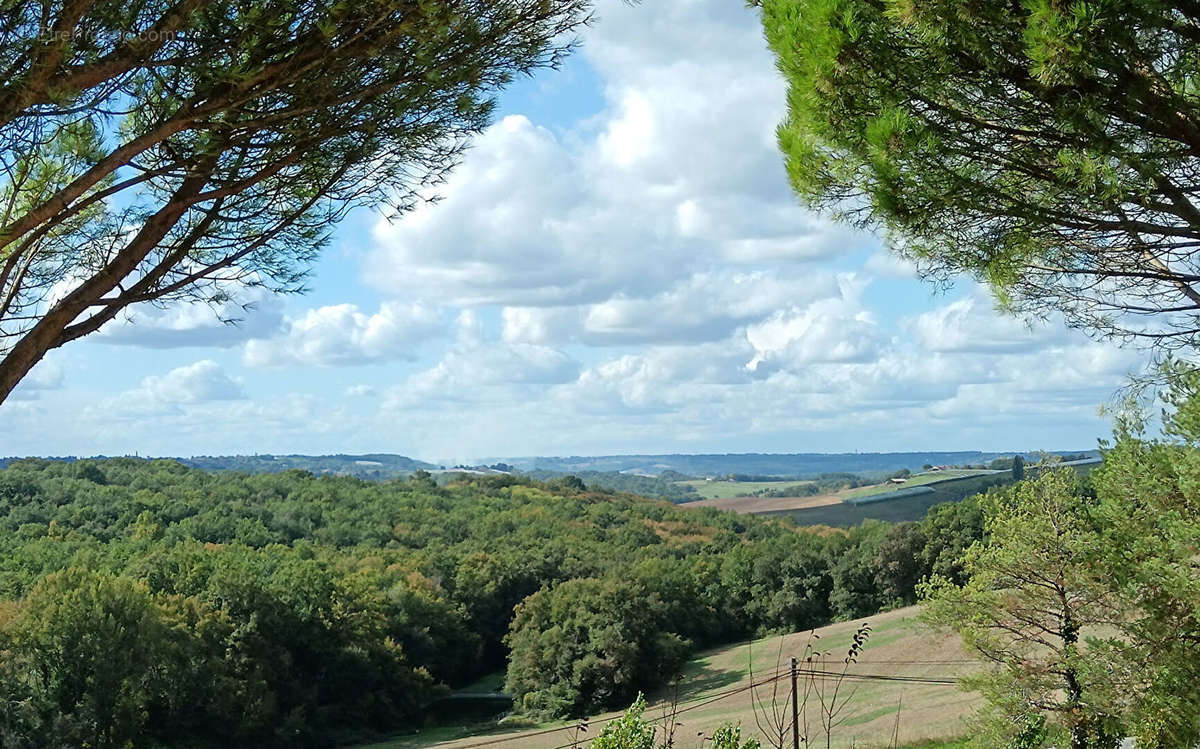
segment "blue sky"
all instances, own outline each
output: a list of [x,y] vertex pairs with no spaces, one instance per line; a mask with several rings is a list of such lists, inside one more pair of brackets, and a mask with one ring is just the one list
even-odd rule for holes
[[254,305],[237,327],[222,325],[214,312],[202,306],[138,309],[94,336],[51,355],[0,409],[0,455],[396,452],[433,460],[468,460],[488,456],[654,452],[801,452],[1089,448],[1110,429],[1097,410],[1143,359],[1138,353],[1089,340],[1053,321],[1033,326],[997,314],[987,293],[967,279],[940,293],[887,254],[878,238],[839,227],[803,208],[788,191],[773,132],[783,112],[784,88],[761,37],[755,12],[729,0],[678,0],[634,6],[603,0],[579,52],[562,70],[518,82],[500,96],[499,115],[440,192],[444,199],[390,222],[367,210],[349,216],[314,271],[308,296],[281,298],[246,292],[241,301]]

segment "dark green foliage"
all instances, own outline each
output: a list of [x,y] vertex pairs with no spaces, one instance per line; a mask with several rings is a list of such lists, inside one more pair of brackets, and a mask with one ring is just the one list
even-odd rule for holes
[[885,605],[906,605],[915,602],[914,589],[922,576],[928,572],[923,556],[929,542],[922,524],[909,522],[890,526],[874,548],[874,566],[877,572],[876,587]]
[[505,689],[520,698],[523,710],[550,715],[582,716],[635,697],[642,686],[670,678],[678,673],[691,644],[671,631],[676,623],[669,619],[670,609],[659,597],[638,584],[610,579],[578,579],[538,592],[517,607],[507,643],[513,649]]
[[6,745],[35,744],[119,747],[145,733],[145,711],[171,688],[156,672],[156,663],[172,661],[169,626],[146,586],[125,578],[71,568],[43,579],[6,625],[6,648],[10,669],[27,677],[11,686],[5,698],[24,698],[27,718],[6,725]]
[[883,602],[880,588],[877,584],[880,562],[878,548],[888,528],[884,524],[873,522],[860,527],[844,543],[845,547],[831,567],[832,589],[829,597],[831,610],[838,618],[847,619],[863,616],[879,610]]
[[965,582],[961,559],[965,551],[977,540],[983,537],[984,517],[977,497],[969,497],[960,502],[938,505],[930,510],[921,525],[921,531],[926,539],[921,561],[922,568],[930,574],[949,579],[957,584]]
[[546,713],[577,713],[620,704],[663,681],[692,650],[776,630],[796,630],[912,600],[912,584],[945,560],[938,544],[966,545],[978,525],[950,520],[964,511],[943,507],[926,523],[816,533],[778,521],[588,490],[577,479],[542,484],[513,474],[475,477],[442,488],[420,470],[409,479],[377,482],[292,471],[269,474],[208,473],[168,461],[113,459],[98,461],[17,460],[0,472],[0,614],[0,742],[3,746],[122,745],[129,739],[209,746],[317,746],[391,730],[410,720],[448,687],[460,686],[509,663],[509,686],[520,706]]

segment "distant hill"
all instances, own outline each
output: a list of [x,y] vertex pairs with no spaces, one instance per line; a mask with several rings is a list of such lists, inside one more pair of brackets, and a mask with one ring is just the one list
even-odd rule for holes
[[[837,472],[868,474],[888,474],[905,468],[915,471],[926,465],[972,465],[985,464],[996,458],[1011,457],[1015,452],[954,451],[946,452],[856,453],[829,454],[813,453],[781,454],[677,454],[504,458],[505,462],[523,471],[546,471],[564,473],[627,471],[655,475],[668,470],[699,477],[728,475],[734,473],[795,478]],[[1096,451],[1078,451],[1091,455]],[[1056,451],[1063,455],[1069,451]]]
[[314,474],[347,475],[370,479],[390,478],[410,474],[417,470],[439,469],[437,465],[394,454],[336,455],[262,455],[223,456],[196,456],[189,458],[178,458],[179,462],[194,468],[213,471],[236,471],[250,473],[271,473],[294,469],[306,470]]
[[[638,474],[613,471],[607,472],[579,471],[572,474],[581,479],[588,488],[624,492],[671,501],[677,503],[698,500],[702,498],[695,488],[686,484],[676,483],[676,477],[688,478],[668,471],[655,477]],[[568,475],[564,472],[545,470],[533,470],[522,474],[537,480],[548,481]]]
[[[436,470],[438,466],[404,456],[392,454],[337,455],[282,455],[260,454],[259,455],[167,457],[187,466],[210,471],[235,471],[247,473],[275,473],[295,469],[308,471],[314,474],[348,475],[366,479],[384,479],[408,475],[419,469]],[[84,458],[75,456],[58,456],[45,459],[62,462],[73,462]],[[20,458],[0,458],[0,469],[7,467],[10,462]],[[92,456],[88,459],[104,459],[109,456]]]
[[[535,475],[542,480],[568,474],[583,476],[589,485],[681,501],[698,498],[672,482],[690,477],[727,476],[731,474],[760,478],[803,479],[830,473],[851,473],[880,477],[905,468],[916,472],[926,465],[981,465],[997,458],[1012,457],[1013,452],[956,451],[952,452],[864,453],[823,454],[819,453],[778,454],[682,454],[495,458],[475,467],[480,472],[492,472],[496,467]],[[397,454],[255,455],[172,457],[187,466],[213,471],[237,471],[249,473],[273,473],[293,469],[305,470],[316,474],[350,475],[366,479],[387,479],[421,470],[441,472],[445,467]],[[1094,451],[1056,452],[1061,455],[1096,455]],[[49,458],[67,463],[78,459],[75,455]],[[0,458],[1,469],[15,458]],[[1025,452],[1026,457],[1037,459],[1033,452]]]

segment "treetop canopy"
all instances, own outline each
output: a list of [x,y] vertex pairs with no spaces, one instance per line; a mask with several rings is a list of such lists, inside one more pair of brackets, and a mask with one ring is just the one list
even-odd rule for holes
[[847,221],[884,231],[890,246],[937,280],[966,272],[988,282],[1010,309],[1034,317],[1062,312],[1068,323],[1105,336],[1142,339],[1168,347],[1194,346],[1200,334],[1200,205],[1200,104],[1197,87],[1200,4],[1108,0],[1064,3],[1047,0],[957,2],[950,0],[762,0],[766,35],[788,84],[788,114],[778,132],[793,187],[810,205],[835,211]]

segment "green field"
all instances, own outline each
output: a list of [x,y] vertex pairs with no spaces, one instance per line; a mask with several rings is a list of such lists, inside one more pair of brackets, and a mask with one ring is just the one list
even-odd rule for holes
[[[966,728],[964,720],[979,706],[978,698],[948,684],[920,684],[879,681],[845,681],[846,689],[854,689],[844,723],[833,736],[832,747],[888,747],[899,709],[900,746],[933,749],[956,749]],[[808,633],[797,633],[781,638],[771,638],[710,650],[695,657],[686,665],[678,694],[683,741],[676,744],[682,749],[699,745],[695,737],[727,721],[740,722],[745,736],[756,735],[754,705],[767,706],[772,698],[769,687],[752,692],[738,689],[748,684],[753,670],[757,682],[792,654],[803,655]],[[956,636],[932,631],[915,619],[915,607],[881,614],[867,619],[874,629],[864,653],[850,673],[944,679],[959,677],[978,666],[966,656]],[[571,740],[568,729],[538,734],[547,729],[565,729],[570,723],[514,726],[492,723],[431,728],[417,734],[371,745],[361,749],[425,749],[429,747],[460,748],[487,739],[498,749],[551,749]],[[859,621],[834,624],[819,630],[821,648],[836,652],[845,648]],[[661,717],[664,694],[651,695],[650,719]],[[616,712],[593,718],[587,736],[595,736],[601,723]]]
[[778,489],[810,483],[802,480],[796,480],[760,482],[709,481],[702,479],[675,482],[679,485],[693,486],[702,499],[725,499],[750,495],[757,491]]
[[887,483],[865,487],[853,490],[846,495],[847,498],[856,498],[891,491],[898,489],[937,483],[960,478],[982,475],[994,475],[996,471],[972,469],[949,469],[941,471],[915,474],[902,484]]
[[[693,487],[701,499],[727,499],[750,496],[762,490],[777,490],[800,485],[813,483],[809,481],[800,480],[741,482],[697,479],[675,482],[679,485]],[[992,471],[972,469],[950,469],[942,471],[916,474],[903,484],[883,483],[859,488],[849,491],[845,496],[850,498],[865,496],[894,490],[898,488],[938,483],[965,477],[993,474]]]
[[840,503],[789,510],[761,513],[765,515],[790,516],[797,525],[825,525],[837,527],[853,527],[869,519],[895,523],[921,520],[931,507],[943,503],[960,501],[968,496],[986,491],[990,487],[1011,483],[1011,472],[1002,472],[963,477],[926,485],[935,490],[930,493],[859,505]]

